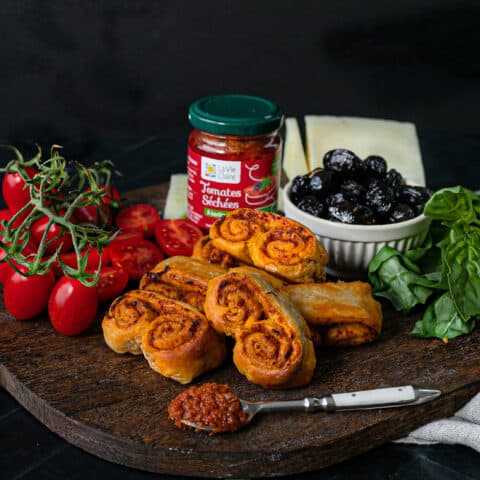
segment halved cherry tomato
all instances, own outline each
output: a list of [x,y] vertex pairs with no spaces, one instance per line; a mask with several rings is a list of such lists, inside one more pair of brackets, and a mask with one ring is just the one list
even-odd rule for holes
[[136,231],[120,231],[112,241],[108,244],[107,248],[121,243],[128,244],[134,244],[139,241],[143,240],[143,233]]
[[[55,278],[51,271],[44,275],[40,275],[24,276],[17,272],[12,270],[5,281],[4,292],[4,299],[5,305],[10,314],[18,320],[25,320],[30,319],[36,316],[46,309],[49,301],[49,297],[55,284]],[[25,271],[21,266],[20,270]]]
[[112,300],[121,294],[126,287],[129,279],[127,272],[123,268],[116,266],[107,266],[101,268],[99,281],[97,285],[97,290],[99,301],[104,302]]
[[136,204],[123,209],[116,215],[115,223],[117,227],[123,230],[137,231],[142,233],[146,237],[153,237],[155,224],[160,220],[159,212],[152,206],[147,204]]
[[127,273],[130,279],[137,280],[141,278],[143,274],[150,270],[160,261],[165,257],[159,248],[154,244],[147,240],[141,240],[132,245],[122,243],[112,246],[109,251],[111,257],[112,265],[122,267]]
[[[49,229],[47,236],[47,242],[51,242],[47,246],[46,253],[53,253],[61,244],[61,251],[62,253],[70,251],[73,246],[72,239],[70,233],[64,232],[62,236],[60,236],[61,228],[58,224],[52,224]],[[49,217],[45,216],[34,222],[31,228],[31,240],[38,248],[49,221]]]
[[193,247],[195,243],[203,234],[199,227],[198,227],[188,220],[180,219],[164,219],[159,222],[155,228],[155,237],[158,244],[165,253],[169,256],[180,255],[191,256],[193,251]]
[[[2,191],[3,197],[10,211],[15,212],[19,210],[31,200],[30,191],[23,178],[19,173],[6,173],[3,179],[2,186]],[[33,167],[26,167],[25,170],[29,178],[33,178],[38,171]]]
[[[97,248],[86,248],[81,253],[83,258],[88,251],[88,257],[87,262],[86,269],[91,270],[91,269],[96,270],[100,262],[100,255]],[[69,252],[60,254],[60,260],[65,264],[72,268],[78,268],[77,256],[75,252]],[[58,277],[63,275],[63,271],[59,264],[56,260],[52,265],[54,273]],[[110,261],[108,251],[104,249],[101,255],[102,265],[108,265]]]
[[81,284],[79,280],[63,276],[56,284],[50,296],[48,303],[48,311],[51,323],[58,332],[68,336],[78,335],[88,328],[93,322],[97,313],[98,303],[97,287],[88,287]]

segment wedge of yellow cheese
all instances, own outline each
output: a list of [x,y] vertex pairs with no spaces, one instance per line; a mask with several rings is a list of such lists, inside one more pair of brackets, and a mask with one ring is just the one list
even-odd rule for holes
[[163,213],[163,218],[167,219],[186,218],[187,214],[187,185],[188,181],[187,174],[180,173],[182,174],[172,174],[170,178],[169,190],[167,194],[165,207]]
[[[352,151],[362,159],[370,155],[379,155],[385,158],[388,168],[394,168],[405,178],[408,183],[425,186],[425,175],[416,128],[413,123],[379,119],[315,115],[306,115],[305,120],[307,158],[310,169],[323,166],[323,156],[327,151],[337,148],[344,148]],[[287,151],[287,144],[284,149]]]
[[288,179],[291,180],[296,176],[308,173],[309,169],[307,164],[300,131],[296,118],[287,118],[285,121],[285,140],[283,160],[283,168]]

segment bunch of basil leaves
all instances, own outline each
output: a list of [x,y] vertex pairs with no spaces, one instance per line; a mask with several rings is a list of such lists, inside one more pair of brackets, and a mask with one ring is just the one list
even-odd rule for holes
[[460,186],[441,189],[436,192],[425,205],[424,214],[432,220],[427,237],[420,247],[402,254],[390,247],[383,247],[370,262],[368,275],[375,295],[389,299],[397,310],[407,313],[418,304],[428,304],[422,319],[417,322],[411,334],[418,337],[449,339],[471,332],[480,313],[480,195]]

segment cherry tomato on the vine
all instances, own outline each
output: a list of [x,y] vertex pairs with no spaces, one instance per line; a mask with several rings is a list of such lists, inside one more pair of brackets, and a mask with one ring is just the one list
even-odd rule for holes
[[93,322],[97,312],[98,304],[97,287],[88,287],[81,284],[79,280],[63,276],[56,284],[50,296],[48,303],[48,311],[51,323],[56,330],[60,333],[69,336],[78,335],[87,329]]
[[[100,262],[100,257],[102,261],[102,265],[108,265],[110,261],[108,251],[104,249],[100,255],[97,248],[86,248],[81,253],[83,259],[88,251],[88,257],[87,262],[86,269],[91,269],[96,270]],[[78,268],[77,256],[75,252],[69,252],[60,254],[60,259],[63,263],[72,268]],[[57,277],[63,275],[63,271],[59,264],[56,260],[52,265],[54,273]]]
[[[53,253],[61,244],[61,251],[62,253],[70,251],[72,249],[73,245],[71,236],[69,232],[65,232],[60,236],[61,228],[58,224],[52,224],[49,228],[47,236],[47,242],[49,242],[46,249],[46,253]],[[31,241],[38,247],[49,222],[49,218],[45,215],[34,223],[31,228]]]
[[123,268],[116,266],[106,266],[101,268],[99,281],[97,285],[97,290],[99,301],[104,302],[112,300],[121,294],[126,287],[129,279],[128,275]]
[[199,227],[198,227],[188,220],[182,219],[163,219],[158,222],[155,228],[155,238],[158,244],[165,253],[169,256],[180,255],[187,256],[191,256],[193,251],[193,247],[195,243],[203,234]]
[[142,240],[132,244],[127,244],[121,243],[113,246],[108,249],[110,254],[112,265],[122,267],[127,273],[130,279],[137,280],[141,278],[143,274],[152,269],[159,262],[165,257],[160,249],[153,243],[147,240]]
[[156,224],[160,219],[159,213],[152,205],[146,204],[136,204],[123,209],[117,214],[115,221],[116,226],[120,229],[123,230],[137,231],[142,233],[146,238],[154,236],[154,228]]
[[[8,276],[15,271],[12,267],[9,262],[0,262],[0,284],[4,284]],[[35,246],[29,241],[26,246],[23,248],[22,252],[24,256],[32,255],[32,259],[33,261],[33,256],[36,252]],[[4,259],[6,255],[5,249],[0,248],[0,260]],[[14,262],[17,267],[21,268],[17,262]]]
[[[30,319],[36,316],[46,309],[49,301],[49,296],[55,284],[55,278],[51,271],[44,275],[40,275],[24,276],[17,272],[12,270],[5,281],[4,292],[4,299],[5,305],[9,313],[18,320],[25,320]],[[19,268],[23,271],[25,269]]]
[[[2,192],[4,200],[11,212],[16,212],[28,203],[31,199],[29,188],[22,177],[19,173],[6,173],[3,179],[2,186]],[[29,178],[33,178],[38,171],[33,167],[26,167],[25,170]]]

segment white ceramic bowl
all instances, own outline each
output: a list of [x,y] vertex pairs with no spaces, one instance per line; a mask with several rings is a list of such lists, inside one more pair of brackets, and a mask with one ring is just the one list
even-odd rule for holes
[[286,216],[295,220],[309,228],[324,246],[329,255],[329,262],[327,268],[327,273],[338,276],[364,276],[367,272],[369,263],[378,251],[384,246],[389,246],[401,252],[418,247],[424,240],[430,224],[430,219],[422,214],[410,220],[393,224],[377,225],[353,225],[336,222],[316,217],[301,210],[293,204],[289,197],[290,183],[283,188],[283,208]]

